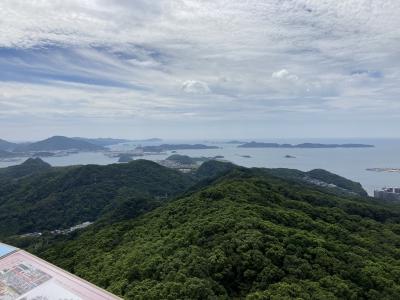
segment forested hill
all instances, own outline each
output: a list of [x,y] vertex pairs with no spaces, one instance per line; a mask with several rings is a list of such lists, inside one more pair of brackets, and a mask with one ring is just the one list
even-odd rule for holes
[[113,215],[117,211],[139,202],[145,203],[145,208],[151,202],[164,200],[184,192],[195,182],[192,178],[179,172],[161,166],[151,161],[139,160],[126,164],[117,164],[105,166],[90,165],[59,168],[53,168],[39,159],[30,159],[21,165],[7,168],[0,170],[0,237],[33,232],[66,228],[87,221],[94,221],[104,214]]
[[295,169],[276,168],[274,169],[261,169],[266,173],[283,179],[290,180],[304,184],[309,184],[327,189],[342,195],[349,194],[353,194],[365,197],[368,195],[360,183],[352,181],[322,169],[315,169],[307,172],[303,172]]
[[5,184],[8,182],[14,182],[22,178],[41,173],[45,171],[49,171],[51,169],[51,165],[43,161],[39,158],[29,158],[24,162],[20,165],[12,166],[0,169],[0,183]]
[[400,294],[400,212],[396,206],[377,204],[366,198],[335,195],[321,188],[316,189],[311,185],[286,180],[259,171],[242,168],[233,168],[225,171],[217,179],[185,196],[166,203],[160,207],[139,217],[99,226],[92,226],[83,232],[63,239],[47,240],[43,237],[32,246],[39,255],[70,271],[127,299],[397,299]]
[[[61,229],[76,225],[88,221],[94,222],[100,218],[109,222],[129,218],[152,209],[168,199],[206,187],[219,177],[231,173],[239,172],[262,176],[269,176],[280,177],[298,184],[309,184],[303,178],[320,178],[346,188],[353,195],[365,193],[359,184],[322,170],[317,170],[306,173],[295,170],[283,169],[247,169],[228,163],[216,161],[209,161],[203,164],[196,172],[189,174],[184,174],[161,166],[151,161],[139,160],[126,164],[117,164],[105,166],[88,165],[84,166],[60,167],[54,168],[37,158],[28,160],[20,165],[0,169],[0,237]],[[323,188],[321,190],[332,192],[332,188]]]

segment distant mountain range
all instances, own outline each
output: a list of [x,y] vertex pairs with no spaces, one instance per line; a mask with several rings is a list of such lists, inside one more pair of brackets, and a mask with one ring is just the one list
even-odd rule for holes
[[60,151],[67,150],[90,151],[95,151],[104,150],[105,147],[117,144],[132,142],[140,143],[153,142],[159,142],[163,140],[156,138],[141,140],[116,139],[110,138],[93,138],[73,137],[71,138],[63,136],[54,136],[43,140],[35,142],[19,143],[13,143],[0,139],[0,157],[10,157],[16,155],[10,152],[18,153],[22,153],[38,151]]
[[133,142],[162,142],[163,140],[159,138],[150,138],[150,139],[134,140],[130,141]]
[[[105,150],[107,146],[124,143],[156,143],[163,140],[155,138],[140,140],[114,139],[112,138],[90,138],[76,137],[54,136],[43,140],[30,143],[23,143],[17,144],[0,139],[0,157],[8,157],[15,156],[15,153],[40,152],[43,151],[65,151],[69,150],[86,151],[96,151]],[[363,144],[329,144],[313,143],[291,144],[266,143],[262,142],[251,142],[239,144],[239,141],[231,141],[227,143],[233,144],[237,143],[239,148],[365,148],[374,147],[373,145]],[[209,149],[218,149],[218,147],[209,145],[199,144],[163,144],[161,145],[145,145],[139,148],[146,152],[159,152],[176,150]]]
[[131,142],[131,140],[123,139],[103,138],[88,138],[78,137],[74,137],[71,139],[82,141],[89,142],[87,143],[93,144],[102,147],[104,147],[119,144],[124,143]]
[[10,151],[14,149],[17,145],[17,144],[6,141],[7,140],[0,139],[0,150],[6,151]]
[[20,144],[16,146],[13,150],[15,152],[20,152],[43,151],[54,151],[71,150],[73,149],[81,151],[94,151],[101,150],[105,149],[101,146],[96,145],[83,140],[79,140],[62,136],[54,136],[47,139],[37,142],[26,144]]
[[162,142],[162,139],[156,138],[145,139],[135,140],[122,139],[106,138],[89,138],[77,137],[73,137],[73,139],[78,140],[85,141],[87,142],[95,145],[104,147],[118,144],[127,143],[145,143]]
[[226,142],[226,144],[244,144],[247,142],[235,140],[231,140],[231,141]]
[[241,145],[237,146],[240,148],[367,148],[374,147],[374,145],[362,144],[329,144],[313,143],[291,144],[266,143],[260,142],[256,142],[252,141],[254,142],[245,143]]

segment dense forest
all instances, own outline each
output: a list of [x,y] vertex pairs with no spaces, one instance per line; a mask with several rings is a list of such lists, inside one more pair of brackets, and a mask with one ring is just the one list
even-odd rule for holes
[[[300,181],[304,174],[294,170],[248,169],[214,161],[207,162],[194,174],[184,175],[145,161],[137,161],[129,164],[104,167],[87,166],[55,170],[48,171],[23,178],[21,184],[31,190],[42,179],[65,181],[64,187],[69,198],[75,192],[81,194],[83,185],[88,189],[92,184],[93,174],[97,174],[99,182],[110,180],[109,184],[114,185],[126,177],[126,185],[139,189],[144,197],[134,197],[124,189],[110,192],[104,182],[99,190],[90,190],[96,197],[105,190],[109,192],[100,198],[108,200],[96,222],[84,230],[65,236],[46,235],[36,238],[6,237],[6,241],[26,249],[126,299],[367,299],[397,299],[400,294],[400,210],[395,204],[383,203],[359,195],[359,185],[320,170],[311,172],[321,180],[335,181],[334,185],[355,189],[352,193],[344,194],[335,189],[327,188]],[[155,197],[166,191],[175,196],[161,200]],[[165,181],[154,173],[165,174]],[[177,181],[176,186],[171,186],[171,181]],[[3,221],[1,228],[8,223]]]
[[31,159],[18,166],[0,169],[0,236],[66,228],[83,222],[96,220],[105,214],[109,215],[130,203],[147,199],[155,201],[175,196],[181,193],[194,184],[194,180],[190,177],[176,171],[165,168],[151,161],[140,160],[127,164],[117,164],[105,166],[90,165],[86,166],[76,166],[61,168],[53,168],[39,159]]

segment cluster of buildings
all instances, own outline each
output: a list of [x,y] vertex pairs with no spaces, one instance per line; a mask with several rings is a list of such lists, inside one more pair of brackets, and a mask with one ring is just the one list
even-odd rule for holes
[[[57,229],[49,232],[54,235],[61,235],[61,234],[65,235],[73,232],[77,230],[86,228],[87,227],[92,224],[94,223],[92,222],[83,222],[83,223],[76,225],[66,229]],[[35,232],[31,233],[27,233],[20,236],[22,237],[39,237],[43,235],[43,233],[41,232]]]
[[390,188],[383,188],[380,190],[375,190],[374,193],[374,197],[379,199],[396,201],[400,201],[400,188],[388,187]]
[[161,160],[157,161],[157,163],[165,167],[177,170],[183,173],[189,173],[198,168],[200,166],[197,164],[184,164],[171,160],[165,159],[167,160]]

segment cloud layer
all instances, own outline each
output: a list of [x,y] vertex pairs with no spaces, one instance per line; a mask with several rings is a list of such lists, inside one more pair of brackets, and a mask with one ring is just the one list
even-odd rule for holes
[[222,126],[250,119],[257,127],[283,119],[308,122],[308,127],[318,121],[321,128],[331,129],[334,122],[323,125],[326,118],[354,125],[354,134],[362,134],[362,127],[368,118],[384,121],[399,116],[400,62],[400,2],[396,0],[377,1],[371,0],[322,1],[318,0],[265,1],[259,0],[173,1],[49,0],[31,1],[3,0],[0,4],[0,121],[9,126],[27,119],[53,118],[54,122],[63,118],[98,118],[111,120],[117,116],[129,120],[141,120],[141,124],[186,121],[196,127],[197,122],[213,122]]

